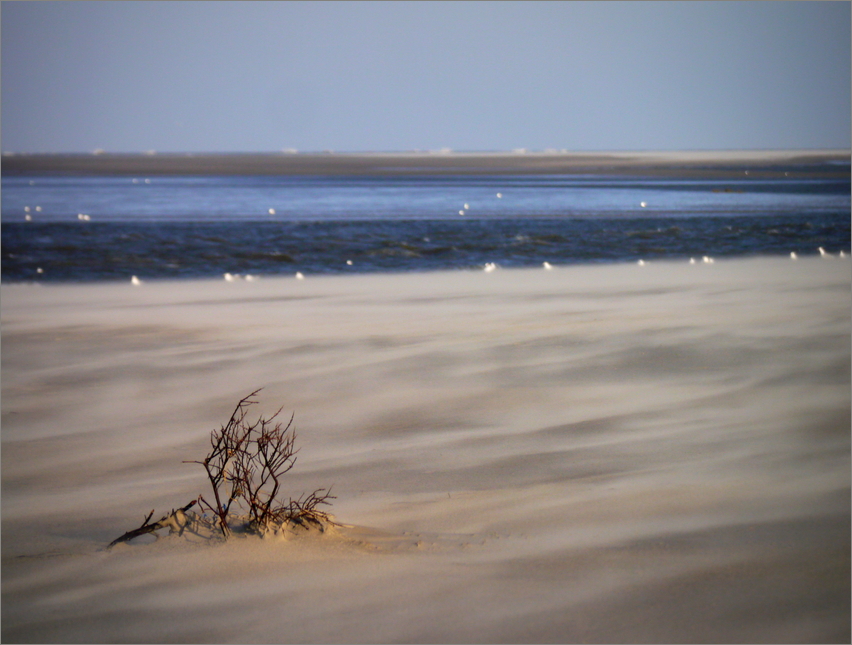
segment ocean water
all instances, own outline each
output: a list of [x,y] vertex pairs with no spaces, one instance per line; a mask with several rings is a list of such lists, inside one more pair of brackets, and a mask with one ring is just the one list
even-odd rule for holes
[[446,176],[398,177],[94,176],[19,176],[2,178],[2,281],[38,281],[83,282],[117,280],[221,277],[225,272],[262,276],[416,271],[480,268],[490,261],[504,268],[603,262],[767,255],[816,254],[819,246],[835,252],[850,249],[850,180],[825,178],[791,166],[788,177],[720,179],[683,179],[612,176]]

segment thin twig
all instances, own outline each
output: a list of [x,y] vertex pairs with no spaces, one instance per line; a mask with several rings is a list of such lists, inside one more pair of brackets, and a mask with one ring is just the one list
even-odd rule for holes
[[177,526],[181,528],[185,525],[186,521],[182,514],[198,502],[194,500],[178,510],[173,510],[156,522],[149,524],[149,520],[153,515],[153,510],[148,515],[141,526],[136,529],[127,532],[110,543],[107,548],[110,548],[116,544],[121,542],[125,542],[144,534],[151,533],[163,528],[170,527],[173,529]]

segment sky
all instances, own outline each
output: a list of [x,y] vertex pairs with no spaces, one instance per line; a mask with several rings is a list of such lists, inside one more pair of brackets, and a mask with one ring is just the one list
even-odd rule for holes
[[547,150],[587,151],[801,149],[850,148],[850,102],[850,2],[136,2],[3,2],[0,6],[0,148],[5,152],[160,152],[395,151],[451,149],[456,151]]

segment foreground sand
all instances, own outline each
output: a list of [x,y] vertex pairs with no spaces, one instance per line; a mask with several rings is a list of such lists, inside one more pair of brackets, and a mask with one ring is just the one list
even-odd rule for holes
[[[2,287],[2,639],[6,642],[567,642],[578,641],[849,642],[850,636],[850,299],[852,261],[809,259],[718,260],[715,265],[661,264],[410,275],[142,284]],[[234,539],[224,547],[171,537],[102,549],[111,539],[138,525],[151,507],[162,513],[208,491],[200,467],[180,462],[204,456],[210,430],[226,420],[237,399],[262,386],[260,412],[295,411],[301,454],[288,482],[294,495],[333,483],[337,520],[353,526],[336,534],[283,541]]]

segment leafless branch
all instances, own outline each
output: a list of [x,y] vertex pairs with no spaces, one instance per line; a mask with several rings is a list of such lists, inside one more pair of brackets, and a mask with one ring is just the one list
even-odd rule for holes
[[148,523],[153,515],[154,511],[152,510],[145,519],[140,527],[124,534],[110,543],[107,548],[110,548],[116,544],[121,542],[125,542],[144,534],[151,533],[164,528],[170,528],[172,532],[177,532],[181,535],[187,522],[185,512],[196,504],[197,500],[194,500],[185,506],[179,509],[173,510],[152,524]]

